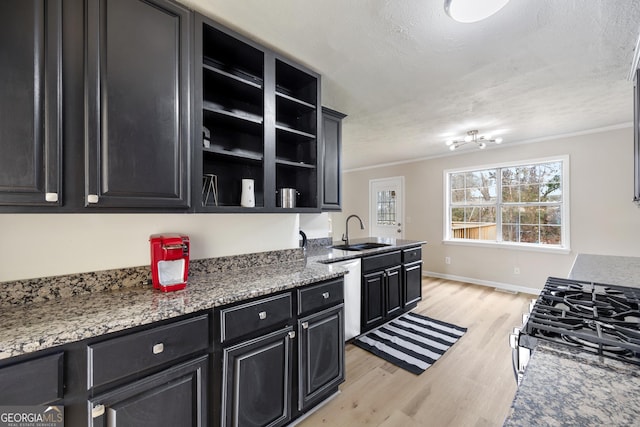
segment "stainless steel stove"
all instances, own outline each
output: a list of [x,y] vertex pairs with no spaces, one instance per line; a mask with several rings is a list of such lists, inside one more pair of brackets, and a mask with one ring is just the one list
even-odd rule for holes
[[530,307],[530,313],[523,316],[523,329],[516,328],[510,338],[510,344],[513,350],[514,373],[519,384],[531,353],[539,340],[547,340],[610,358],[640,365],[640,289],[549,277],[538,299],[533,301]]

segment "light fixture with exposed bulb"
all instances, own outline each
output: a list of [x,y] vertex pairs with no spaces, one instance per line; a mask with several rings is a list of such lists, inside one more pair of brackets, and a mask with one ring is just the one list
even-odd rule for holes
[[485,149],[488,143],[502,144],[503,140],[501,137],[493,138],[489,136],[482,135],[478,135],[478,130],[472,130],[467,132],[467,135],[461,140],[447,140],[445,144],[448,146],[451,151],[453,151],[467,144],[471,143],[475,143],[479,149]]

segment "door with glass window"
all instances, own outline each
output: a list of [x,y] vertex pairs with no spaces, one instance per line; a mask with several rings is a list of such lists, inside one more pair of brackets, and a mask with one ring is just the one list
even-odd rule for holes
[[394,177],[390,178],[370,180],[370,195],[369,200],[370,207],[369,236],[380,237],[403,238],[404,234],[404,217],[403,211],[404,206],[403,197],[404,177]]

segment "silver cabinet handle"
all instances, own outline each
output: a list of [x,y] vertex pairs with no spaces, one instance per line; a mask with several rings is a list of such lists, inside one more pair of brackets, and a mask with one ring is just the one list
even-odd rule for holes
[[301,325],[303,329],[308,329],[309,325],[308,322],[303,322]]
[[292,339],[295,338],[295,331],[292,331],[288,332],[289,339],[290,338]]
[[47,202],[51,202],[53,203],[58,202],[58,193],[52,193],[54,192],[49,193],[49,192],[45,194],[45,201]]
[[330,292],[324,292],[322,295],[322,296],[324,299],[328,299],[330,294],[328,293]]
[[157,343],[159,344],[155,344],[152,349],[154,355],[155,354],[159,354],[163,352],[164,351],[164,347],[163,343]]
[[266,311],[262,311],[258,313],[260,321],[261,320],[262,320],[266,319],[267,315]]
[[88,195],[87,196],[87,202],[91,204],[95,204],[98,203],[99,199],[99,196],[94,194],[90,194]]
[[92,418],[96,418],[103,415],[105,412],[105,408],[103,404],[100,404],[93,406],[91,416],[92,414]]

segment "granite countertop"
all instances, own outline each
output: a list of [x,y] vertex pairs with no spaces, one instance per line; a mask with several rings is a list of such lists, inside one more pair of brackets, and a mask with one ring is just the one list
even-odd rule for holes
[[595,282],[605,284],[640,288],[640,257],[630,257],[582,254],[578,254],[575,260],[569,276],[570,279]]
[[[166,293],[155,290],[147,284],[149,267],[132,268],[124,274],[119,270],[67,277],[34,279],[39,282],[36,287],[31,283],[3,283],[4,296],[0,310],[0,360],[167,319],[239,301],[342,276],[347,271],[331,262],[355,258],[375,253],[380,253],[404,247],[420,245],[420,241],[385,239],[360,239],[388,243],[393,246],[357,252],[322,248],[316,248],[304,257],[301,250],[287,250],[273,253],[242,256],[240,261],[221,258],[219,264],[236,264],[233,268],[226,265],[224,271],[213,271],[207,263],[192,262],[187,288],[179,291]],[[144,285],[121,285],[133,277]],[[290,261],[291,254],[283,256],[279,252],[295,253]],[[273,258],[264,265],[260,264],[265,258]],[[47,283],[58,280],[56,286]]]
[[307,249],[306,254],[309,261],[326,264],[353,259],[360,258],[370,255],[394,251],[400,249],[419,246],[428,243],[425,241],[411,240],[390,238],[374,237],[367,237],[369,238],[350,239],[350,244],[373,243],[380,243],[390,245],[383,247],[358,251],[350,251],[332,248],[331,246],[341,245],[345,242],[333,242],[333,244],[328,246],[314,247]]
[[[504,426],[523,426],[527,425],[546,426],[568,425],[573,426],[623,426],[640,425],[636,409],[640,403],[640,370],[637,365],[605,358],[576,348],[538,339],[538,344],[532,354],[511,407],[511,412]],[[640,258],[582,254],[578,254],[569,275],[570,279],[606,284],[640,288]]]
[[517,391],[510,413],[503,426],[598,426],[630,426],[639,424],[638,407],[640,403],[640,373],[637,365],[604,358],[569,347],[553,343],[539,341],[525,372],[523,380]]

